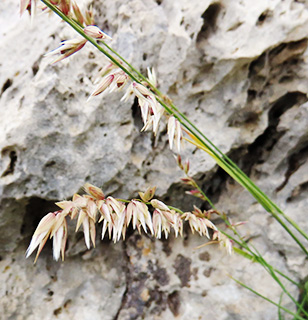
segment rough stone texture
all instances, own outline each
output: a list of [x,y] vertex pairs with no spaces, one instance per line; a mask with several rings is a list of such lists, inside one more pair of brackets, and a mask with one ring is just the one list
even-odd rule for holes
[[[27,14],[19,18],[17,1],[3,0],[0,4],[0,39],[1,43],[0,82],[0,177],[0,255],[0,319],[170,319],[265,320],[278,318],[276,308],[239,287],[227,275],[231,275],[278,302],[280,290],[261,267],[237,256],[228,257],[214,246],[195,249],[205,241],[186,230],[184,239],[157,241],[143,235],[131,234],[125,243],[97,242],[97,248],[86,252],[81,234],[70,233],[66,260],[63,264],[52,261],[52,254],[47,245],[35,266],[23,257],[32,233],[41,217],[54,208],[54,201],[70,197],[87,182],[102,186],[107,193],[123,197],[135,196],[137,191],[149,185],[158,185],[158,195],[188,210],[195,201],[184,196],[178,179],[183,175],[177,168],[168,147],[164,127],[155,140],[149,133],[140,134],[141,122],[133,102],[120,103],[121,94],[95,98],[86,103],[95,75],[106,60],[89,45],[66,61],[53,66],[42,56],[57,46],[61,40],[74,37],[74,33],[54,16],[38,15],[31,28]],[[113,36],[112,46],[143,72],[150,66],[156,67],[162,92],[168,93],[176,105],[188,115],[207,136],[242,167],[251,177],[289,216],[307,231],[308,149],[308,101],[308,4],[304,1],[279,0],[265,1],[237,0],[221,1],[120,0],[116,1],[94,1],[97,25]],[[298,248],[276,223],[246,191],[232,181],[203,153],[188,146],[183,154],[191,159],[192,173],[196,176],[220,209],[228,213],[234,221],[246,220],[250,221],[241,231],[251,237],[253,242],[272,264],[299,280],[307,276],[308,265]]]

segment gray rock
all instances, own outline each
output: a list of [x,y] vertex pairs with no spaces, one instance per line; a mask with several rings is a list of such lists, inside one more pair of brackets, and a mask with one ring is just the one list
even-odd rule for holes
[[[177,319],[258,320],[277,319],[277,308],[248,292],[229,278],[228,273],[275,301],[279,300],[281,290],[271,277],[257,264],[235,255],[230,257],[213,245],[197,249],[205,240],[185,229],[185,239],[154,240],[145,235],[130,234],[127,241],[116,244],[97,241],[97,248],[87,252],[81,233],[74,234],[74,225],[70,226],[67,260],[63,263],[52,261],[52,254],[47,244],[35,266],[23,257],[32,234],[41,218],[50,211],[55,210],[54,201],[71,198],[87,182],[101,186],[106,193],[123,198],[137,196],[137,192],[151,185],[157,185],[157,195],[186,210],[201,202],[185,196],[179,181],[182,176],[169,149],[163,122],[156,138],[150,133],[139,133],[142,126],[134,101],[119,102],[123,93],[95,97],[86,102],[94,86],[93,81],[99,69],[108,61],[88,44],[77,54],[53,66],[44,54],[58,47],[59,42],[76,35],[55,16],[37,15],[32,27],[28,15],[18,16],[18,6],[15,1],[7,0],[0,3],[0,39],[1,43],[0,82],[0,249],[1,253],[0,266],[0,315],[5,319]],[[307,168],[308,70],[307,56],[308,20],[307,4],[303,1],[191,1],[94,1],[97,25],[113,37],[111,45],[144,73],[149,65],[157,70],[160,88],[222,151],[226,153],[293,219],[304,229],[308,230],[306,215],[308,174]],[[247,191],[227,178],[208,155],[187,145],[182,155],[191,160],[191,173],[201,184],[220,210],[226,212],[233,221],[249,220],[247,224],[240,229],[272,264],[298,281],[307,276],[307,260],[293,241]],[[297,289],[290,286],[289,290],[297,297]],[[290,306],[288,299],[283,296],[284,305]]]

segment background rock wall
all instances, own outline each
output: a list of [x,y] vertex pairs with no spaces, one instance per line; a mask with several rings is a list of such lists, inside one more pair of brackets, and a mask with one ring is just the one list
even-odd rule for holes
[[[179,179],[183,175],[177,168],[167,143],[165,126],[161,124],[161,132],[156,139],[149,133],[139,133],[142,126],[135,101],[119,102],[122,93],[94,98],[86,104],[87,97],[93,89],[93,79],[107,60],[87,44],[81,52],[52,67],[44,54],[57,47],[60,41],[74,37],[74,32],[55,16],[37,15],[32,28],[27,13],[20,20],[17,1],[3,0],[0,4],[0,39],[1,43],[0,78],[0,177],[0,252],[0,319],[184,319],[265,320],[278,318],[276,308],[239,287],[226,274],[231,275],[278,302],[280,290],[259,266],[236,256],[228,257],[214,245],[195,250],[206,241],[186,230],[184,239],[155,240],[132,233],[126,241],[115,244],[97,239],[97,248],[87,252],[81,232],[75,235],[71,226],[66,261],[58,264],[52,260],[51,250],[47,244],[35,266],[23,257],[32,234],[42,216],[55,208],[54,201],[69,198],[87,182],[102,186],[104,191],[123,198],[136,196],[136,192],[150,185],[157,185],[157,194],[170,203],[189,210],[196,201],[184,195]],[[220,149],[227,153],[291,217],[307,231],[308,141],[308,105],[307,101],[308,75],[308,4],[304,1],[279,0],[265,1],[238,0],[212,1],[162,0],[102,1],[93,1],[97,25],[113,37],[111,45],[143,72],[151,65],[157,70],[161,90],[169,95],[174,101]],[[293,242],[249,194],[229,179],[204,153],[187,146],[183,156],[191,159],[191,171],[220,209],[228,213],[234,221],[249,220],[241,231],[251,237],[255,246],[278,268],[299,280],[307,276],[307,261]]]

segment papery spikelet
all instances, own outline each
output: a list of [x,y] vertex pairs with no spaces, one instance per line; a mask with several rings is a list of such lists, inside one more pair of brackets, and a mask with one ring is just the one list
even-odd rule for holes
[[112,211],[113,210],[119,217],[125,209],[125,205],[119,201],[115,199],[114,198],[109,196],[106,200],[106,203]]
[[103,92],[111,85],[114,80],[115,76],[112,74],[105,76],[95,89],[91,94],[88,100],[89,102],[89,100],[92,96],[96,96]]
[[154,232],[151,217],[147,206],[143,203],[136,200],[133,200],[128,204],[127,209],[127,214],[132,217],[132,223],[133,229],[138,228],[139,234],[140,232],[140,224],[147,234],[147,230],[146,225],[149,228],[151,233],[154,234]]
[[111,40],[112,38],[101,30],[96,26],[92,25],[87,25],[83,30],[85,34],[93,38],[100,40]]
[[105,202],[105,201],[100,200],[97,204],[98,209],[101,214],[101,219],[100,217],[99,222],[103,221],[104,219],[108,221],[107,222],[111,223],[112,222],[111,217],[111,212],[108,206]]
[[30,7],[31,5],[31,0],[21,0],[20,3],[20,15],[22,15],[26,9]]
[[84,186],[84,190],[90,195],[92,195],[95,199],[100,200],[106,199],[105,198],[103,191],[99,188],[91,184],[87,183]]
[[72,6],[74,15],[76,20],[82,25],[83,25],[85,20],[83,14],[82,14],[80,9],[75,1],[72,1]]
[[71,0],[60,0],[60,2],[58,6],[58,7],[63,14],[67,16],[69,15],[71,6]]
[[54,260],[58,261],[61,253],[62,259],[63,261],[64,259],[64,255],[67,238],[67,223],[65,219],[63,219],[62,221],[61,219],[61,224],[54,234],[53,237],[53,254]]
[[157,81],[156,74],[154,68],[152,68],[152,71],[148,66],[147,70],[149,83],[155,87],[157,87]]
[[86,25],[94,25],[94,18],[92,6],[91,6],[89,10],[86,11],[85,16],[85,21]]
[[26,252],[26,257],[27,259],[38,246],[37,254],[34,262],[36,262],[38,257],[44,246],[48,238],[53,238],[53,255],[55,260],[58,260],[61,253],[64,260],[64,255],[65,247],[67,236],[67,226],[65,216],[67,215],[62,213],[64,211],[55,211],[57,212],[52,212],[43,217],[34,233],[29,246]]
[[188,175],[190,165],[189,160],[186,160],[185,165],[184,163],[183,169],[186,175]]
[[83,48],[87,41],[87,40],[82,38],[80,39],[74,39],[68,40],[61,42],[61,46],[54,50],[44,55],[47,56],[55,55],[59,54],[59,57],[55,59],[52,63],[53,64],[58,62],[68,57],[77,52]]
[[73,199],[72,201],[76,207],[82,208],[86,208],[88,201],[88,199],[84,197],[79,195],[80,194],[75,194],[73,195]]
[[142,99],[143,98],[148,98],[148,97],[153,95],[151,91],[149,90],[144,86],[136,82],[133,82],[132,85],[134,91],[137,97]]
[[[182,163],[182,159],[180,155],[177,155],[176,158],[177,163],[180,169],[183,170],[184,170],[184,167]],[[170,139],[169,142],[170,144]]]
[[154,234],[156,238],[160,239],[163,231],[165,234],[165,238],[167,239],[170,232],[171,223],[167,220],[165,216],[160,209],[155,209],[153,213],[153,222]]
[[170,211],[170,210],[163,202],[156,199],[152,199],[151,201],[151,205],[156,209],[159,209],[165,211]]
[[168,134],[170,149],[175,151],[175,152],[179,153],[181,149],[181,144],[183,137],[183,135],[181,125],[179,121],[173,116],[171,116],[168,121]]
[[145,202],[149,202],[153,197],[155,193],[156,189],[156,187],[149,187],[144,193],[142,192],[138,192],[141,199]]

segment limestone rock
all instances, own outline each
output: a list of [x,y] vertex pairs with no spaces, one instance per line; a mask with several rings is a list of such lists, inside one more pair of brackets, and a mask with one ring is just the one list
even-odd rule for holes
[[[32,27],[28,15],[18,16],[19,9],[16,1],[5,0],[0,3],[0,40],[1,44],[0,81],[0,234],[1,268],[0,313],[3,319],[188,319],[237,319],[264,320],[277,318],[277,309],[238,286],[227,274],[246,283],[275,301],[279,301],[280,289],[260,266],[237,256],[228,257],[214,245],[196,250],[205,240],[185,229],[185,239],[154,240],[145,235],[130,234],[127,241],[116,244],[97,241],[97,248],[87,252],[80,233],[75,236],[71,225],[66,262],[55,263],[47,246],[35,266],[23,256],[37,223],[48,212],[55,209],[53,202],[72,197],[87,181],[102,187],[105,192],[123,198],[137,196],[137,192],[151,185],[157,185],[157,195],[186,210],[198,202],[185,196],[179,182],[182,174],[177,168],[167,142],[165,124],[161,124],[160,132],[156,138],[149,133],[139,133],[142,124],[134,101],[119,102],[123,93],[95,97],[86,102],[94,86],[93,82],[99,70],[107,60],[88,44],[79,53],[53,66],[44,54],[56,48],[62,40],[75,37],[75,33],[55,16],[36,15]],[[97,25],[113,37],[111,46],[145,74],[147,66],[156,68],[161,90],[172,98],[174,102],[222,151],[226,153],[293,219],[304,229],[308,230],[306,215],[307,210],[308,82],[308,7],[305,1],[282,0],[264,1],[212,1],[162,0],[94,1]],[[227,212],[234,221],[249,220],[241,231],[251,237],[253,242],[273,265],[299,280],[307,276],[307,262],[295,244],[249,194],[225,175],[206,154],[187,145],[182,158],[190,157],[191,171],[221,210]]]

